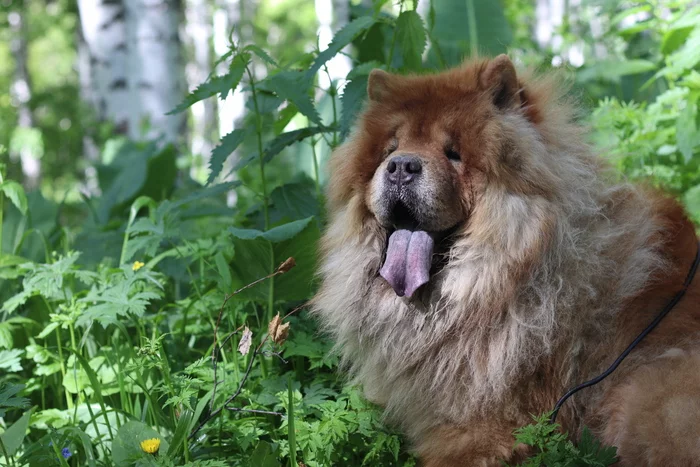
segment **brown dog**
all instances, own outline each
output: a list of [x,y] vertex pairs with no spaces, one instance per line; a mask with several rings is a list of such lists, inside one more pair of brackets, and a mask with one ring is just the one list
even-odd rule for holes
[[[403,77],[376,70],[370,76],[368,89],[370,101],[353,135],[332,157],[329,196],[330,223],[323,241],[322,286],[314,302],[315,311],[334,338],[348,370],[362,385],[369,399],[385,407],[388,418],[404,428],[425,466],[499,465],[499,460],[516,460],[522,452],[513,450],[513,429],[531,422],[530,415],[549,411],[567,389],[602,372],[652,320],[680,288],[697,251],[697,236],[679,203],[653,190],[618,182],[601,160],[593,156],[551,76],[528,80],[517,76],[511,61],[503,55],[491,60],[478,60],[436,75]],[[605,443],[617,446],[622,465],[700,465],[700,280],[697,276],[685,297],[607,380],[579,393],[562,408],[558,421],[575,436],[586,423]]]

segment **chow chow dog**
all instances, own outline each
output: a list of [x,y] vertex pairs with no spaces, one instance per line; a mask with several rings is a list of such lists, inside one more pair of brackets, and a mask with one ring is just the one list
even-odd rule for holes
[[[623,182],[585,143],[585,129],[579,125],[556,76],[519,75],[507,55],[469,61],[457,68],[433,75],[401,76],[374,69],[368,80],[368,102],[351,137],[331,155],[328,201],[329,224],[322,240],[321,284],[312,309],[335,340],[346,370],[363,388],[368,399],[384,407],[388,419],[404,430],[423,465],[433,467],[499,465],[502,460],[513,462],[528,454],[523,446],[514,446],[513,430],[532,422],[531,415],[549,411],[569,388],[602,372],[658,314],[681,288],[696,255],[698,240],[695,230],[678,201],[652,188]],[[617,446],[621,466],[700,464],[700,279],[696,277],[684,297],[608,379],[575,395],[560,410],[558,421],[575,438],[586,425],[606,444]]]

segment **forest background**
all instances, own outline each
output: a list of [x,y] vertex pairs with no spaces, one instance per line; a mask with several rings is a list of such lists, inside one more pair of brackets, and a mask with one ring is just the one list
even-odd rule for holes
[[[156,465],[241,466],[415,465],[404,441],[337,371],[337,359],[303,306],[313,292],[317,243],[324,224],[323,199],[328,155],[347,136],[366,97],[367,77],[372,68],[421,73],[453,66],[469,55],[508,53],[517,64],[544,70],[559,68],[581,106],[580,119],[591,126],[590,143],[628,178],[663,187],[683,201],[697,224],[700,217],[700,3],[688,0],[395,0],[0,0],[0,391],[0,466],[42,465],[99,466]],[[566,465],[608,465],[609,455],[588,439],[570,441],[557,435],[543,420],[519,439],[538,446],[542,454],[528,464]]]

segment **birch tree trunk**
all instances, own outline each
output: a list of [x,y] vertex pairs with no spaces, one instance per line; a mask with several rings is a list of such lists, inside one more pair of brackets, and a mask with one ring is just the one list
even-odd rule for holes
[[[133,139],[149,138],[161,136],[168,142],[173,142],[181,139],[185,129],[185,114],[166,116],[165,114],[176,106],[184,96],[184,75],[178,31],[181,13],[179,0],[78,0],[82,32],[87,49],[89,68],[89,78],[82,78],[91,85],[91,103],[101,120],[109,120],[115,123],[117,131]],[[145,122],[149,122],[148,131],[143,131]]]
[[115,124],[117,132],[128,135],[132,129],[137,127],[136,108],[130,87],[128,42],[126,24],[126,10],[123,0],[78,0],[81,28],[87,51],[88,75],[82,78],[91,88],[87,94],[98,118],[103,121],[109,120]]
[[11,151],[11,157],[19,157],[26,187],[30,189],[38,187],[41,173],[41,134],[33,128],[34,120],[29,103],[32,91],[31,81],[27,66],[27,43],[26,8],[25,0],[17,0],[17,10],[9,12],[8,20],[12,33],[12,37],[10,45],[12,56],[15,62],[15,68],[11,90],[11,95],[17,108],[18,114],[17,126],[12,136]]
[[[185,95],[184,67],[179,30],[182,13],[180,0],[123,0],[126,7],[127,27],[129,42],[130,73],[133,73],[132,87],[138,108],[138,120],[148,119],[151,127],[147,137],[162,136],[169,142],[181,140],[186,130],[186,113],[181,113],[169,116],[165,114],[177,106]],[[132,132],[132,137],[137,136]]]

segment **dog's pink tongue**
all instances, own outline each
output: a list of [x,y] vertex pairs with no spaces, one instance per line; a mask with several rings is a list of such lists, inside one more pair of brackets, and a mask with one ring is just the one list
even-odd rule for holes
[[390,236],[385,261],[380,271],[380,275],[390,284],[398,296],[411,296],[420,286],[428,282],[434,244],[432,238],[424,231],[397,230]]

